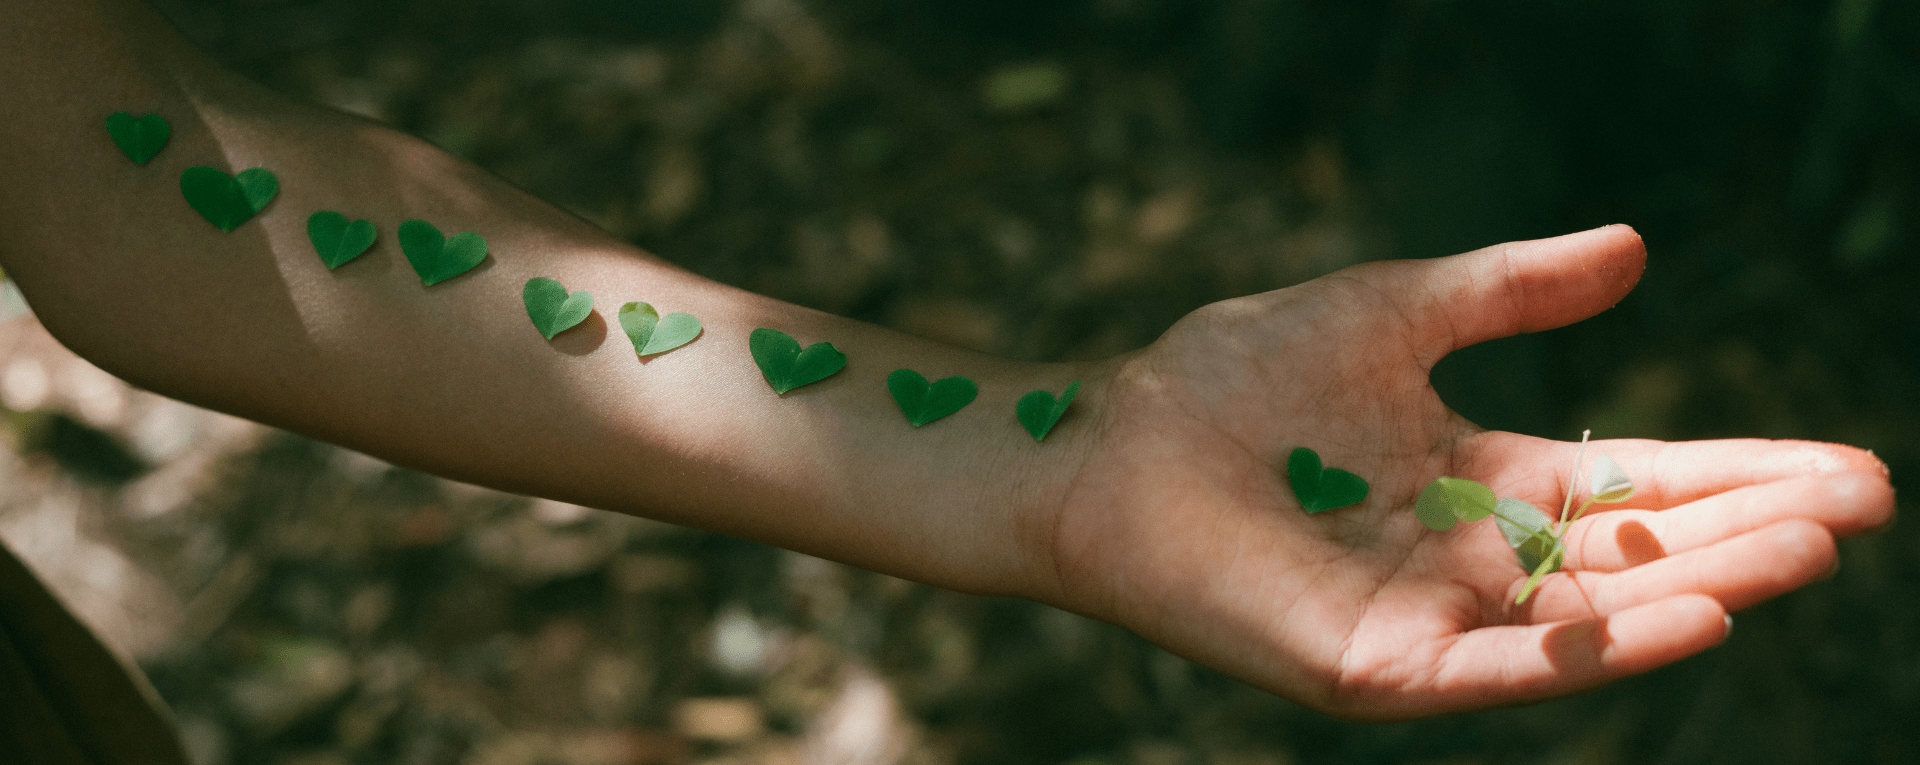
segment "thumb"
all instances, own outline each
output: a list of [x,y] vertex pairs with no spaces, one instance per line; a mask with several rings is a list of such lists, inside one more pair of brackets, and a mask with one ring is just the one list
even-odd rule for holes
[[1595,315],[1617,304],[1639,280],[1645,265],[1645,248],[1638,234],[1629,226],[1618,224],[1552,238],[1502,244],[1450,257],[1369,264],[1353,275],[1367,282],[1394,303],[1405,318],[1423,365],[1430,367],[1449,352],[1487,340],[1560,327]]

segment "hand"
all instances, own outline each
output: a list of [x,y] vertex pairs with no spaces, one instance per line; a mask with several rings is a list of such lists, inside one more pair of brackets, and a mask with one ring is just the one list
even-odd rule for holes
[[[1120,360],[1098,403],[1101,430],[1049,527],[1055,590],[1042,599],[1126,626],[1168,649],[1325,712],[1352,719],[1398,719],[1534,700],[1570,693],[1678,660],[1721,642],[1731,626],[1726,614],[1821,578],[1835,563],[1834,537],[1862,533],[1890,522],[1894,502],[1883,465],[1865,452],[1838,445],[1750,440],[1701,442],[1597,441],[1586,452],[1615,458],[1635,481],[1639,493],[1622,505],[1599,505],[1569,531],[1565,572],[1550,576],[1524,607],[1513,603],[1525,573],[1491,520],[1435,533],[1418,522],[1412,506],[1423,486],[1440,475],[1470,478],[1557,514],[1577,445],[1479,429],[1445,407],[1428,383],[1429,370],[1445,353],[1480,341],[1569,324],[1612,306],[1633,286],[1644,265],[1644,248],[1632,229],[1616,226],[1551,239],[1498,246],[1450,258],[1363,264],[1299,286],[1207,306],[1181,321],[1152,346]],[[1372,483],[1364,503],[1312,516],[1302,513],[1284,477],[1286,455],[1301,445]]]

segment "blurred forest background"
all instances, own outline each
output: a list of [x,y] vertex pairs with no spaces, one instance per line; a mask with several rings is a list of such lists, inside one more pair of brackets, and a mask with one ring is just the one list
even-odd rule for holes
[[[213,57],[281,92],[370,116],[427,138],[670,260],[720,281],[976,349],[1029,359],[1092,358],[1142,346],[1188,310],[1218,299],[1291,285],[1367,259],[1435,256],[1622,221],[1638,227],[1652,254],[1645,281],[1621,306],[1587,323],[1458,352],[1434,376],[1450,404],[1482,425],[1551,437],[1804,437],[1873,447],[1901,478],[1919,472],[1920,299],[1920,3],[1867,0],[1060,0],[155,0]],[[58,348],[27,318],[0,325],[0,534],[93,624],[146,667],[201,765],[784,763],[1170,765],[1333,763],[1915,763],[1920,750],[1920,529],[1846,542],[1837,577],[1740,615],[1730,643],[1685,662],[1574,699],[1407,724],[1361,726],[1328,719],[1165,654],[1124,631],[1023,602],[967,597],[720,536],[452,483],[132,390]]]

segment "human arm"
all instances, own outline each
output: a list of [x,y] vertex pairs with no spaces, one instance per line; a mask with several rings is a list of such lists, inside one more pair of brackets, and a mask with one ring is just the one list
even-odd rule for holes
[[[1,257],[43,261],[21,278],[59,336],[100,364],[145,385],[460,478],[718,529],[954,588],[1023,595],[1120,623],[1177,651],[1313,705],[1358,717],[1424,714],[1565,692],[1702,647],[1720,622],[1689,619],[1621,633],[1667,641],[1594,668],[1499,677],[1500,661],[1545,653],[1492,651],[1487,639],[1528,640],[1588,622],[1529,627],[1536,614],[1506,612],[1489,586],[1518,581],[1503,544],[1461,529],[1451,536],[1411,533],[1408,489],[1442,473],[1488,480],[1504,493],[1561,469],[1564,448],[1476,429],[1447,412],[1424,382],[1431,361],[1465,341],[1574,321],[1612,303],[1638,273],[1638,240],[1619,230],[1561,243],[1502,272],[1499,249],[1439,262],[1373,264],[1293,289],[1209,306],[1146,350],[1101,364],[1031,367],[958,352],[692,279],[402,135],[272,98],[165,49],[111,70],[182,92],[177,104],[148,104],[111,93],[62,120],[37,113],[16,129],[42,156],[7,157],[51,188],[50,200],[9,200]],[[518,284],[540,274],[599,295],[601,322],[627,298],[700,315],[709,327],[703,340],[643,365],[589,325],[546,344],[519,313]],[[279,171],[284,192],[257,222],[220,236],[183,205],[173,184],[181,168],[222,158]],[[753,326],[778,326],[805,341],[832,340],[854,358],[846,373],[782,399],[771,395],[745,355],[744,336]],[[487,271],[422,289],[391,246],[393,225],[412,216],[487,235],[496,254]],[[1368,504],[1308,519],[1298,513],[1275,466],[1296,445],[1310,445],[1376,483]],[[960,414],[918,431],[905,428],[880,382],[897,365],[981,380],[982,398]],[[194,115],[153,168],[129,167],[94,128],[105,112],[179,107]],[[300,223],[322,206],[377,221],[383,243],[361,261],[327,273],[307,249]],[[1088,382],[1074,415],[1042,446],[1012,423],[1012,400],[1028,389],[1058,390],[1070,378]],[[1882,509],[1871,499],[1807,507],[1771,502],[1743,520],[1808,516],[1819,534],[1857,530]],[[1669,479],[1732,487],[1811,471],[1817,459],[1742,476],[1724,469],[1730,445],[1718,445]],[[1717,580],[1658,575],[1730,608],[1806,581],[1799,570],[1757,589],[1737,571]],[[60,217],[83,204],[128,205],[101,230]],[[1801,536],[1762,549],[1819,561],[1818,534],[1795,524]],[[1847,449],[1786,444],[1769,452],[1835,454],[1830,466],[1874,467]],[[1417,635],[1385,664],[1363,652],[1382,633]],[[1455,568],[1391,563],[1459,553],[1471,559],[1463,578]],[[1497,316],[1507,321],[1478,333],[1443,332],[1464,320]],[[1454,292],[1454,312],[1417,311],[1434,292]],[[1661,593],[1642,587],[1601,610],[1607,614]],[[30,92],[54,113],[75,94]],[[1399,600],[1410,608],[1382,619],[1370,604]],[[95,148],[100,163],[77,171],[73,157]],[[83,185],[95,172],[118,173],[119,184]],[[94,263],[91,272],[67,277],[73,259]],[[74,230],[103,242],[63,243]]]
[[[102,367],[150,389],[343,444],[400,463],[468,481],[727,532],[976,592],[1013,592],[1009,498],[988,493],[1073,455],[1066,428],[1041,450],[1013,422],[1012,403],[1029,389],[1058,389],[1087,373],[1075,367],[1007,363],[768,299],[698,278],[641,252],[408,135],[277,96],[207,64],[140,4],[31,2],[0,43],[10,81],[21,85],[9,109],[0,173],[24,193],[0,203],[0,255],[55,336]],[[280,194],[254,221],[224,235],[188,208],[177,187],[180,171],[193,165],[274,170]],[[486,236],[492,256],[472,274],[424,288],[397,249],[393,231],[409,217]],[[778,328],[805,343],[829,341],[851,357],[845,372],[777,397],[747,355],[746,336],[756,327]],[[965,373],[982,387],[977,402],[933,427],[908,429],[884,392],[884,375],[903,366],[936,377]],[[621,334],[615,313],[629,299],[700,317],[706,333],[690,345],[640,363]],[[597,315],[549,343],[533,329],[521,305],[521,286],[538,275],[596,295]],[[381,238],[372,251],[335,271],[326,270],[306,240],[305,217],[321,208],[375,221]],[[170,144],[146,167],[133,166],[107,139],[101,120],[119,110],[166,115],[174,127]],[[1009,476],[998,465],[1009,454],[1024,465]]]

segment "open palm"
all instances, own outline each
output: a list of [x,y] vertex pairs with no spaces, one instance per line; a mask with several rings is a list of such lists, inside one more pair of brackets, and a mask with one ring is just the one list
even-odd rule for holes
[[[1491,521],[1434,533],[1417,522],[1412,505],[1426,483],[1441,475],[1470,478],[1556,513],[1576,445],[1480,429],[1447,409],[1427,382],[1430,366],[1451,350],[1486,339],[1569,324],[1613,305],[1638,279],[1645,253],[1631,229],[1612,227],[1554,239],[1506,245],[1450,258],[1361,265],[1297,287],[1214,304],[1184,319],[1155,344],[1119,361],[1100,408],[1108,414],[1089,459],[1058,509],[1050,540],[1060,605],[1124,625],[1173,651],[1320,710],[1355,719],[1405,718],[1561,695],[1667,663],[1719,643],[1729,627],[1725,614],[1817,579],[1835,563],[1834,538],[1884,525],[1892,513],[1891,490],[1876,459],[1842,446],[1753,440],[1681,443],[1601,440],[1588,449],[1618,460],[1640,488],[1629,502],[1599,507],[1568,534],[1567,574],[1551,575],[1524,607],[1513,603],[1525,573]],[[1285,478],[1286,456],[1300,445],[1369,480],[1372,493],[1358,505],[1310,516],[1302,512]]]

